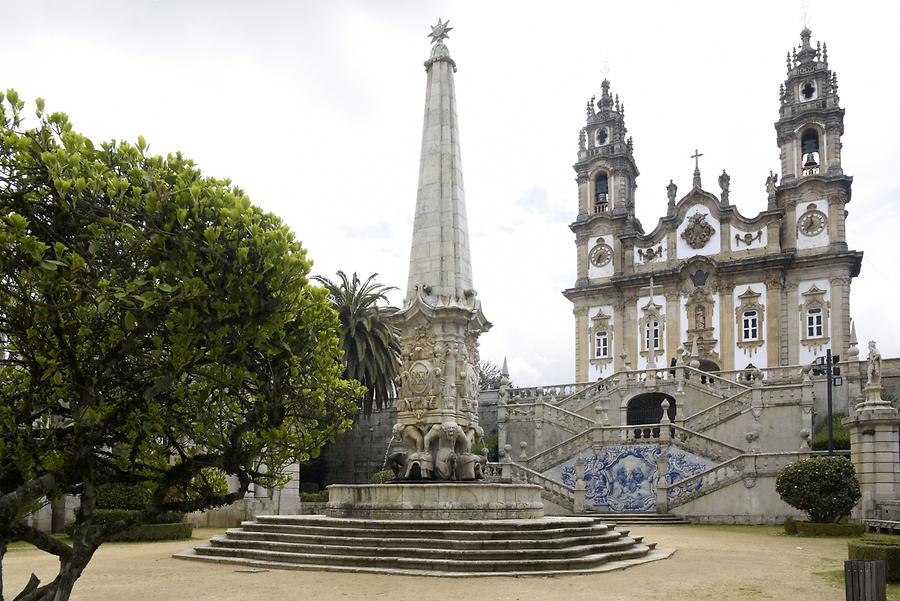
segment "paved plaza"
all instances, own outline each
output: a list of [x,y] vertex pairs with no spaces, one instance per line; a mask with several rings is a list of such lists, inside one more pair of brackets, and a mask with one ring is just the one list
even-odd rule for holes
[[[231,598],[246,601],[310,601],[346,600],[439,601],[462,599],[473,601],[631,600],[637,598],[648,600],[797,600],[838,601],[844,598],[842,581],[836,576],[847,556],[847,538],[812,539],[785,536],[775,527],[681,526],[642,526],[634,533],[659,542],[660,546],[679,549],[671,559],[606,574],[541,578],[446,579],[296,571],[240,572],[238,568],[180,561],[170,556],[190,544],[186,542],[104,544],[74,589],[73,601],[150,601],[218,601]],[[58,562],[43,553],[17,544],[5,558],[6,593],[20,590],[32,570],[42,578],[52,578]],[[218,530],[206,529],[194,531],[195,544],[216,534]],[[896,591],[889,591],[889,598],[900,599]]]

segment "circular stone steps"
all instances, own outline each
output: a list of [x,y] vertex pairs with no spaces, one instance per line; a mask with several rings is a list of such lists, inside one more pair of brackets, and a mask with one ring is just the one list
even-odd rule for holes
[[599,521],[616,525],[689,525],[691,522],[678,515],[667,513],[663,514],[638,512],[623,512],[619,513],[607,512],[593,512],[587,515],[595,516]]
[[423,520],[409,521],[331,518],[323,516],[259,516],[256,521],[244,522],[241,528],[227,530],[223,536],[213,537],[206,546],[200,546],[175,555],[179,558],[266,568],[389,573],[416,575],[470,576],[574,573],[613,570],[670,556],[673,551],[663,551],[624,530],[618,530],[591,517],[550,517],[522,520]]

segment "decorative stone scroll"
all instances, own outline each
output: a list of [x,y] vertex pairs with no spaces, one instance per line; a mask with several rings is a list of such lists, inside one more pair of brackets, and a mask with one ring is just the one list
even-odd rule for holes
[[646,263],[661,259],[664,253],[663,247],[661,244],[656,247],[652,247],[644,249],[639,248],[637,251],[639,258]]
[[742,242],[745,246],[749,246],[755,241],[761,241],[762,237],[762,230],[759,230],[755,235],[750,232],[746,232],[742,235],[736,233],[735,238],[736,246],[739,246]]
[[697,249],[703,248],[709,241],[715,233],[715,229],[706,220],[707,215],[704,213],[696,213],[688,218],[689,224],[681,235],[690,247]]

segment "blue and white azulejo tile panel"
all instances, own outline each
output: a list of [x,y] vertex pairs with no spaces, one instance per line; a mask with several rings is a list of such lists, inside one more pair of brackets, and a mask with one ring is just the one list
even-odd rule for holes
[[[585,501],[600,511],[624,512],[629,511],[654,511],[656,507],[656,488],[659,476],[657,462],[661,451],[659,445],[623,445],[605,447],[598,454],[585,454]],[[671,483],[706,470],[715,462],[670,445],[666,453],[668,467],[667,482]],[[543,475],[571,486],[575,485],[575,456],[567,461],[552,468]]]

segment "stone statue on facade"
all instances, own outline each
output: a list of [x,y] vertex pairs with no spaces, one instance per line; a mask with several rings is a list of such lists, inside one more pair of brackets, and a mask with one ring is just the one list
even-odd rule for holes
[[677,193],[677,186],[671,178],[670,183],[666,186],[668,201],[671,206],[674,206]]
[[723,204],[728,204],[729,195],[730,187],[730,177],[724,169],[722,173],[718,178],[718,182],[721,189],[721,200]]
[[778,179],[778,175],[774,173],[770,170],[769,175],[766,180],[766,190],[768,196],[775,196],[776,190],[776,186]]

